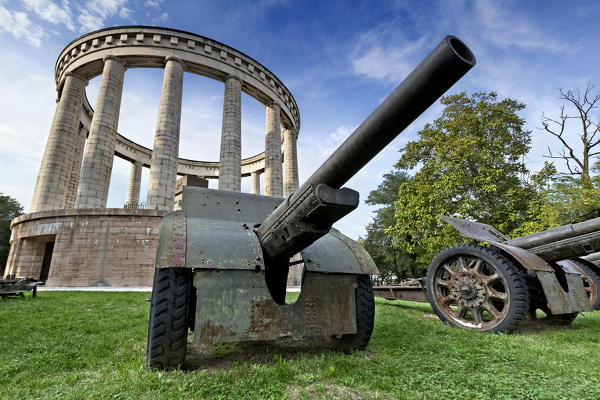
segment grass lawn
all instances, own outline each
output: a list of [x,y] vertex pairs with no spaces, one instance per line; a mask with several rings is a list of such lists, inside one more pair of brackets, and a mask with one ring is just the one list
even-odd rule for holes
[[499,399],[503,398],[550,399],[599,399],[600,392],[600,312],[580,315],[570,328],[531,329],[508,335],[495,335],[464,331],[444,325],[433,315],[429,305],[377,299],[375,329],[367,352],[346,355],[303,344],[276,343],[224,345],[207,348],[189,348],[185,371],[162,372],[146,370],[145,351],[149,304],[145,301],[149,293],[40,292],[37,298],[13,299],[0,300],[0,399],[158,399],[205,398],[209,399],[266,398],[310,399],[315,398]]

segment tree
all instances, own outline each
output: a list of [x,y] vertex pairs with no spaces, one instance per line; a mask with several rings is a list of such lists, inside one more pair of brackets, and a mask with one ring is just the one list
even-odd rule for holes
[[4,275],[3,274],[7,259],[10,245],[9,244],[11,231],[10,230],[10,221],[23,213],[23,208],[16,199],[9,196],[5,196],[0,193],[0,276]]
[[406,173],[395,170],[383,176],[383,181],[376,190],[371,191],[366,201],[367,204],[384,206],[375,211],[373,221],[366,226],[367,237],[358,239],[374,260],[380,272],[379,283],[390,283],[405,278],[418,276],[418,269],[413,257],[403,250],[401,244],[386,230],[395,225],[395,210],[394,205],[400,185],[410,178]]
[[[588,188],[593,187],[590,171],[593,164],[593,157],[600,156],[600,128],[598,116],[591,113],[597,109],[597,105],[600,100],[600,94],[593,94],[594,85],[588,84],[583,94],[578,90],[566,90],[560,89],[560,95],[559,99],[566,103],[569,109],[564,105],[560,107],[560,115],[556,118],[547,117],[543,112],[542,117],[542,129],[559,140],[562,147],[558,155],[554,155],[548,146],[548,158],[564,160],[570,175],[580,178],[581,185]],[[579,125],[579,137],[581,144],[581,153],[577,153],[576,146],[568,141],[566,137],[569,130],[569,120]]]
[[396,167],[402,170],[419,169],[412,179],[404,181],[400,186],[395,206],[395,225],[387,231],[398,240],[409,239],[405,242],[405,249],[415,256],[418,263],[425,265],[443,248],[459,243],[461,239],[455,230],[440,220],[439,215],[446,215],[475,220],[490,224],[505,232],[511,232],[524,220],[533,192],[525,187],[521,178],[527,172],[521,158],[530,150],[530,131],[523,130],[524,121],[517,113],[525,108],[524,104],[512,99],[497,100],[497,93],[475,93],[469,97],[464,93],[442,97],[440,101],[445,107],[441,117],[418,132],[418,140],[410,142],[401,150],[402,155]]

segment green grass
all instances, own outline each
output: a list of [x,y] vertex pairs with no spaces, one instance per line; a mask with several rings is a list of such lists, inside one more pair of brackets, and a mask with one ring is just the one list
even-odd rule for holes
[[303,344],[276,343],[223,345],[204,348],[189,348],[185,371],[163,372],[146,370],[145,349],[149,304],[145,300],[149,293],[40,292],[37,298],[0,300],[0,399],[108,399],[205,398],[209,399],[268,398],[310,399],[315,398],[500,399],[504,398],[543,399],[599,399],[600,393],[600,313],[589,313],[578,317],[570,328],[532,329],[509,335],[495,335],[463,331],[445,325],[432,315],[429,305],[376,299],[376,324],[368,351],[346,355]]

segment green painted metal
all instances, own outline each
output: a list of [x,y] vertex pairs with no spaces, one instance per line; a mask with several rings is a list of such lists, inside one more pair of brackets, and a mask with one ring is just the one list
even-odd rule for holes
[[356,275],[342,274],[324,274],[312,272],[305,272],[301,294],[294,304],[279,305],[274,302],[266,285],[263,271],[235,270],[226,271],[201,269],[194,272],[194,286],[197,290],[197,298],[195,320],[195,342],[205,344],[245,341],[273,340],[284,337],[304,338],[317,337],[326,337],[356,333],[355,299]]
[[332,228],[329,233],[301,252],[305,265],[306,270],[315,272],[365,274],[373,275],[379,273],[377,268],[371,257],[363,247],[355,241],[344,235],[336,229]]
[[[160,268],[173,267],[231,270],[264,270],[265,266],[262,250],[254,229],[283,199],[237,192],[232,192],[186,186],[183,190],[182,210],[165,215],[160,231],[156,265]],[[360,244],[332,228],[328,233],[301,252],[307,271],[330,273],[377,274],[378,270],[371,257]],[[185,256],[181,257],[181,246],[185,246],[184,250]]]

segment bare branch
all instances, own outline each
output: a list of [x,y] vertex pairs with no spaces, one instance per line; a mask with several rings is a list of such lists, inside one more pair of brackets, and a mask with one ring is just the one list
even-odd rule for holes
[[[557,118],[551,118],[543,113],[541,119],[542,130],[557,138],[562,147],[559,154],[554,156],[548,147],[548,158],[563,159],[570,174],[589,178],[590,157],[600,155],[600,151],[592,152],[593,148],[600,145],[600,121],[592,115],[600,105],[600,94],[594,94],[595,86],[589,83],[583,91],[577,90],[567,90],[559,89],[560,94],[559,99],[564,102],[560,109],[560,113]],[[567,124],[571,120],[579,120],[579,136],[582,146],[581,154],[576,153],[573,145],[569,143]],[[574,112],[571,116],[567,112],[564,104],[570,107],[574,107]]]

